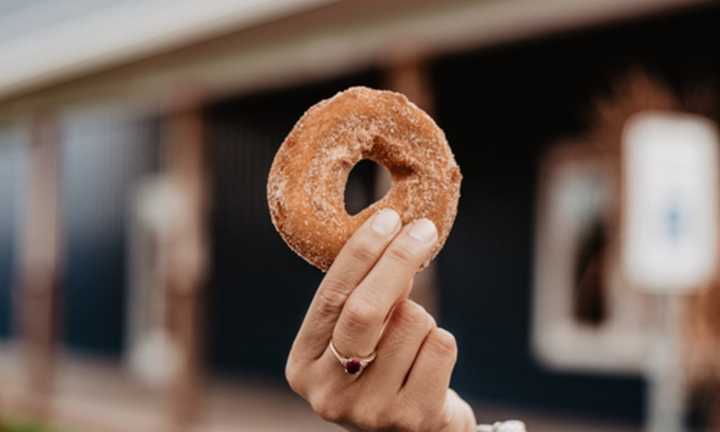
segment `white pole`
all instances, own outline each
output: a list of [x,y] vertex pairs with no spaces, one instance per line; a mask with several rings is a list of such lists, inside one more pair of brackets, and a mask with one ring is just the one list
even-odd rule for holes
[[649,359],[647,372],[648,386],[648,432],[685,432],[684,424],[686,397],[686,377],[683,370],[681,357],[682,349],[682,301],[680,296],[666,295],[660,297],[661,326],[657,331],[655,347]]

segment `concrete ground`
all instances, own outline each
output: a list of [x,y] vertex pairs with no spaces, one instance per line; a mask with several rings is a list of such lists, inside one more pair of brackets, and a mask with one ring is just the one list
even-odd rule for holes
[[[117,365],[61,355],[57,363],[54,390],[48,399],[53,407],[49,414],[50,421],[67,431],[90,432],[156,432],[168,429],[166,421],[167,404],[163,394],[144,387]],[[193,432],[307,432],[340,431],[338,427],[326,423],[314,416],[305,402],[295,396],[284,386],[261,382],[217,380],[208,383],[202,402],[201,413],[189,430]],[[38,400],[28,392],[21,360],[17,349],[0,349],[0,417],[11,418],[32,417]],[[538,413],[514,412],[502,407],[476,404],[475,408],[479,421],[488,421],[515,418],[526,420],[530,432],[634,432],[639,430],[618,424],[603,424],[574,419],[549,417]]]

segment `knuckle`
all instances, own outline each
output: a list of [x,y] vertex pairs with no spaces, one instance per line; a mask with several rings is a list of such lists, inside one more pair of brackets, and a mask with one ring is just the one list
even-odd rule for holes
[[330,278],[326,277],[323,281],[321,287],[318,291],[318,297],[319,313],[324,316],[337,316],[340,312],[347,298],[346,289],[347,284],[344,280],[337,278]]
[[428,431],[432,431],[447,430],[452,422],[452,415],[447,410],[443,410],[443,411],[429,417],[427,421],[423,430]]
[[441,410],[435,406],[427,407],[422,404],[408,403],[408,407],[400,418],[396,420],[396,427],[398,430],[418,432],[435,432],[446,429],[450,424],[452,420],[445,410]]
[[367,431],[381,431],[398,430],[395,426],[395,419],[400,411],[397,404],[385,398],[379,398],[375,396],[364,402],[356,405],[352,417],[360,430]]
[[396,416],[391,422],[392,430],[407,432],[419,432],[418,428],[420,424],[418,421],[405,414]]
[[391,430],[395,431],[402,430],[397,427],[395,419],[397,415],[396,411],[388,409],[395,404],[386,403],[383,405],[375,404],[365,409],[357,410],[355,416],[352,418],[356,420],[355,423],[364,431],[387,431]]
[[356,410],[356,414],[353,415],[353,421],[361,430],[370,431],[385,431],[389,430],[401,432],[437,432],[444,423],[434,418],[429,414],[423,410],[417,409],[410,404],[401,403],[399,407],[398,404],[386,404],[382,407],[371,410]]
[[424,417],[423,413],[413,410],[406,409],[394,415],[392,422],[392,429],[397,431],[418,432],[430,431],[430,429],[426,427],[426,423],[423,418]]
[[313,411],[321,418],[326,421],[336,423],[343,422],[346,418],[346,414],[343,405],[337,402],[337,399],[324,394],[317,397],[311,398],[310,403]]
[[372,243],[372,242],[367,239],[361,238],[355,238],[349,246],[350,248],[350,255],[356,260],[362,263],[368,264],[374,262],[377,258],[377,254],[376,249]]
[[415,431],[420,432],[436,432],[444,430],[435,423],[437,423],[435,419],[426,419],[428,418],[420,420],[413,420],[410,424],[408,430],[415,432]]
[[410,300],[404,300],[397,306],[396,313],[397,319],[405,325],[423,327],[429,328],[434,326],[434,320],[432,317],[422,306],[415,302]]
[[357,299],[348,303],[344,312],[345,318],[344,323],[351,332],[358,331],[364,331],[372,327],[377,323],[384,321],[384,314],[379,308],[366,300]]
[[431,405],[420,408],[420,409],[424,416],[423,424],[421,430],[435,431],[442,430],[447,430],[453,420],[453,417],[450,410],[445,408],[444,400],[442,401],[428,401]]
[[298,367],[296,367],[295,363],[292,359],[288,359],[285,368],[285,377],[288,384],[293,391],[298,394],[302,394],[303,388],[301,381],[301,375]]
[[408,247],[396,241],[388,250],[388,255],[390,259],[401,265],[406,266],[412,266],[416,265],[416,254]]
[[455,338],[449,331],[437,328],[432,331],[428,337],[427,342],[430,348],[439,354],[455,358],[457,355],[457,343]]
[[379,415],[375,413],[374,414],[366,415],[358,418],[357,423],[363,431],[373,431],[388,430],[388,425],[386,419]]

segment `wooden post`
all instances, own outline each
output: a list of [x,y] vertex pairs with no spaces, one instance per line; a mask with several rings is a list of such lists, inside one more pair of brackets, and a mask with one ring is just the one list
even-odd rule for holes
[[16,292],[16,302],[19,310],[18,323],[26,369],[27,391],[29,415],[40,421],[47,419],[51,409],[50,402],[53,379],[53,359],[57,317],[57,291],[59,275],[59,235],[60,213],[59,185],[61,152],[59,130],[55,117],[45,115],[34,118],[31,125],[28,158],[27,191],[24,204],[24,221],[20,246],[19,278],[20,290]]
[[[432,116],[434,112],[432,91],[422,59],[415,56],[401,56],[393,58],[388,68],[386,78],[390,89],[404,94],[419,107]],[[432,314],[436,316],[438,311],[437,298],[437,292],[435,287],[436,265],[432,263],[425,269],[414,277],[414,286],[411,296],[413,300],[422,305]],[[378,199],[382,197],[382,193],[388,189],[392,180],[387,170],[381,170],[377,180],[376,195]]]
[[184,103],[170,113],[166,120],[163,151],[166,173],[182,196],[182,204],[177,225],[169,240],[167,263],[168,326],[179,351],[179,367],[170,389],[170,410],[172,430],[185,429],[200,412],[200,400],[202,333],[203,287],[206,273],[207,253],[206,216],[207,196],[202,113],[197,103]]
[[711,396],[712,398],[711,404],[709,408],[708,421],[708,430],[713,431],[720,430],[720,385],[715,385],[712,390],[713,392]]

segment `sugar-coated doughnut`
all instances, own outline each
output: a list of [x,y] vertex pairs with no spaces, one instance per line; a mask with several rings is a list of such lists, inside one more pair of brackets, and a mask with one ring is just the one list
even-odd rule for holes
[[[443,132],[430,117],[401,94],[362,87],[353,87],[313,106],[302,116],[280,147],[274,159],[268,178],[267,195],[272,222],[291,249],[312,264],[324,271],[328,269],[347,240],[362,223],[382,208],[392,208],[400,214],[403,224],[425,217],[433,221],[438,229],[438,238],[431,257],[436,255],[445,243],[456,216],[462,176]],[[354,165],[364,159],[370,159],[388,169],[392,177],[392,186],[384,197],[355,215],[348,215],[345,206],[344,193],[347,180]]]

